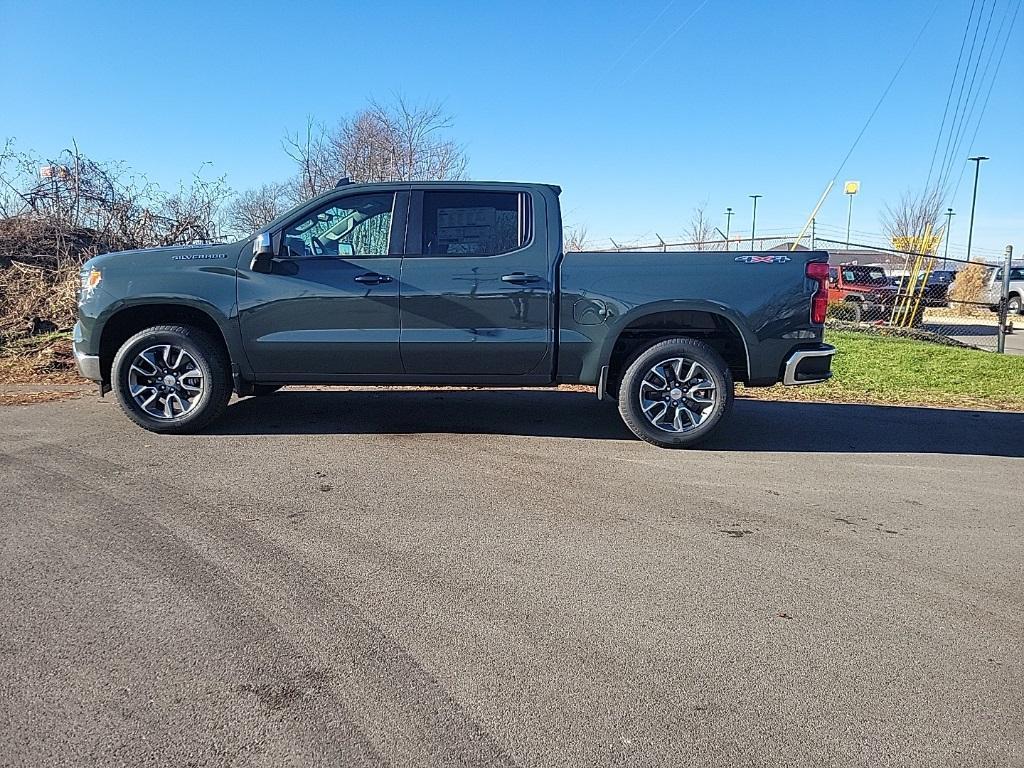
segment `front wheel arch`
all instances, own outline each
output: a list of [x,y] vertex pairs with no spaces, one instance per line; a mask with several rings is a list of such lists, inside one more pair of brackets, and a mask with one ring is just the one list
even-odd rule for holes
[[118,350],[112,363],[111,387],[122,410],[130,420],[147,430],[160,433],[189,434],[203,429],[224,412],[231,396],[231,374],[229,358],[217,339],[203,329],[187,325],[157,325],[144,328],[127,339]]
[[170,325],[194,327],[206,333],[217,342],[230,362],[234,362],[224,331],[211,314],[190,305],[169,303],[146,303],[126,306],[118,310],[105,321],[100,336],[99,350],[101,373],[105,384],[112,383],[111,372],[115,355],[127,340],[139,332],[153,326]]

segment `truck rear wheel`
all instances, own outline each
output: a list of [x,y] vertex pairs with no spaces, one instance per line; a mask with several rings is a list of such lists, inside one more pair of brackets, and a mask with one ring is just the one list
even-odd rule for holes
[[167,325],[148,328],[129,338],[116,353],[112,367],[112,388],[122,409],[130,419],[140,426],[153,432],[182,434],[199,431],[223,413],[231,396],[231,381],[228,358],[221,345],[207,333],[195,327]]
[[643,350],[628,367],[620,385],[618,397],[620,415],[630,430],[640,438],[659,447],[672,448],[689,447],[709,436],[728,414],[732,407],[734,386],[729,367],[717,352],[705,343],[692,338],[674,338],[659,342]]

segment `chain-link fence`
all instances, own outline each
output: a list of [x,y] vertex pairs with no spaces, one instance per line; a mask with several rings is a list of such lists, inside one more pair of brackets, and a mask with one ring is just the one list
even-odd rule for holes
[[[908,335],[988,350],[1024,354],[1024,331],[1016,336],[1013,321],[1021,307],[1020,294],[1015,292],[1013,280],[1003,284],[1004,265],[855,244],[848,250],[845,243],[819,237],[829,251],[834,276],[830,297],[834,315],[855,314],[853,321],[881,325],[904,330]],[[868,247],[873,254],[874,280],[880,284],[872,292],[858,295],[859,284],[848,286],[843,278],[863,274],[858,262],[850,263],[847,255],[856,252],[859,257]],[[861,301],[860,311],[850,312],[847,306],[835,306],[840,302],[851,305]],[[1016,288],[1024,286],[1024,280]]]

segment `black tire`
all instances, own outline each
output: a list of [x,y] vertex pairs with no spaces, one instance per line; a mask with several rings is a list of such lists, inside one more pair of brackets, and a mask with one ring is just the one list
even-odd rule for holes
[[1022,298],[1018,295],[1009,296],[1007,307],[1008,307],[1008,314],[1015,315],[1019,315],[1024,314],[1024,306],[1022,306]]
[[847,301],[846,304],[850,306],[852,311],[852,318],[851,322],[858,323],[862,322],[864,310],[861,301]]
[[[162,325],[148,328],[129,338],[116,353],[111,370],[112,387],[121,408],[132,421],[147,430],[159,433],[186,434],[200,431],[223,413],[232,393],[229,359],[221,344],[206,332],[198,328],[181,325]],[[190,411],[168,418],[158,418],[145,411],[131,395],[129,378],[131,367],[137,356],[149,347],[167,344],[182,349],[191,357],[203,378],[203,392]]]
[[[714,349],[699,340],[683,337],[660,341],[640,351],[629,365],[620,383],[618,397],[619,412],[627,427],[638,437],[654,445],[665,448],[682,448],[692,446],[708,437],[730,413],[734,397],[734,383],[728,365]],[[641,386],[649,372],[659,361],[683,358],[698,363],[707,373],[714,384],[716,394],[706,418],[698,424],[682,432],[671,432],[654,425],[641,408],[640,395]]]
[[258,384],[254,384],[251,395],[257,397],[262,397],[272,395],[281,389],[283,385]]

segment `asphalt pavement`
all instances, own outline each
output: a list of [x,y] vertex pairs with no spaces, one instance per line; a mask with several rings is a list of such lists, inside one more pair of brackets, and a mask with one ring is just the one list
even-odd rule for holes
[[[996,350],[998,345],[998,322],[994,314],[991,318],[934,318],[925,322],[921,327],[925,330],[949,337],[964,344],[991,351]],[[1011,355],[1024,355],[1024,325],[1019,318],[1014,318],[1011,324],[1011,332],[1004,336],[1004,353]]]
[[0,408],[0,764],[14,766],[210,765],[837,766],[1003,766],[1024,764],[1024,519],[1020,488],[1024,414],[739,401],[730,425],[702,450],[665,452],[631,438],[612,407],[574,392],[289,392],[236,402],[209,434],[161,438],[130,425],[110,398]]

